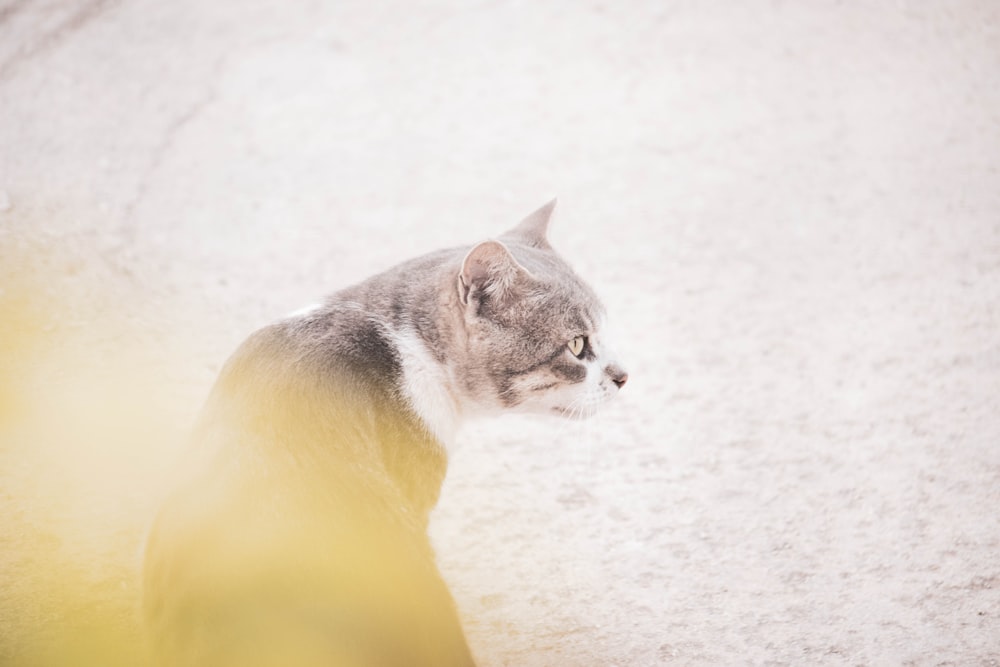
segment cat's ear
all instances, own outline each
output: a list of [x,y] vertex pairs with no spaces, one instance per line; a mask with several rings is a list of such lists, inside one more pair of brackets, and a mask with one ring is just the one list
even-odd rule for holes
[[547,237],[547,229],[558,200],[554,199],[529,215],[516,226],[501,237],[508,238],[530,246],[542,249],[551,249]]
[[503,300],[512,295],[515,286],[520,279],[530,276],[525,268],[521,266],[501,242],[492,240],[478,244],[468,253],[463,261],[457,284],[461,303],[467,306],[472,302],[485,296],[494,299]]

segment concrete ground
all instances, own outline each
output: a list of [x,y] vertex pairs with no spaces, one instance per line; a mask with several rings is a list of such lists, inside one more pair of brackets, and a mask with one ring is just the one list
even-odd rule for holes
[[0,0],[0,582],[0,664],[133,664],[135,580],[143,529],[179,458],[177,445],[225,356],[256,326],[414,254],[494,236],[555,194],[561,197],[552,242],[605,297],[631,377],[620,401],[590,423],[508,419],[464,430],[431,531],[481,665],[998,665],[1000,649],[1000,5],[987,1],[882,2],[488,2],[308,1]]

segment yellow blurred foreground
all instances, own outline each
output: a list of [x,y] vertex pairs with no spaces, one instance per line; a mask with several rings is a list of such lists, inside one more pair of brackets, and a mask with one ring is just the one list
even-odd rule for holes
[[167,361],[135,332],[122,313],[134,313],[132,306],[116,303],[121,291],[98,278],[65,270],[65,263],[76,261],[48,248],[7,236],[0,247],[0,546],[0,664],[21,666],[64,665],[140,665],[146,661],[138,614],[141,547],[153,509],[165,490],[172,453],[186,426],[176,415],[182,409],[171,400],[155,370]]
[[[168,315],[144,317],[140,311],[162,308],[121,274],[66,270],[65,252],[20,240],[0,246],[0,570],[0,664],[29,667],[77,665],[128,666],[151,664],[154,644],[165,665],[248,666],[465,664],[471,661],[449,592],[438,574],[425,532],[427,516],[415,511],[386,471],[376,440],[362,436],[375,420],[384,432],[408,434],[408,426],[366,405],[354,405],[353,391],[337,387],[267,398],[259,415],[281,446],[222,437],[236,454],[197,462],[185,443],[208,384],[190,380],[196,355],[169,332],[177,326]],[[149,553],[146,610],[156,627],[145,637],[143,599],[144,546],[158,508],[179,482],[185,491],[158,522]],[[401,465],[409,469],[424,455],[405,441]],[[342,434],[328,439],[320,415],[335,415],[329,426]]]

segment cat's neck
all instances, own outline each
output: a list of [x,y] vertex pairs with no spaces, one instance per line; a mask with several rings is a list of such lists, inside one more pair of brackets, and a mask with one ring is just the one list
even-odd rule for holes
[[463,313],[455,284],[465,250],[458,249],[436,253],[414,260],[342,291],[336,295],[335,308],[356,308],[378,322],[394,344],[402,371],[397,389],[429,431],[448,450],[452,450],[458,429],[466,417],[481,412],[483,407],[469,395],[462,359],[467,345]]
[[409,405],[448,452],[453,451],[458,429],[470,411],[469,406],[463,401],[453,362],[453,352],[463,344],[463,333],[456,301],[451,288],[459,267],[443,262],[424,274],[423,280],[397,283],[397,289],[407,292],[406,299],[409,305],[406,316],[397,319],[390,327],[403,371],[399,389],[409,401]]
[[429,430],[449,451],[453,449],[457,431],[462,419],[464,410],[455,393],[449,369],[435,359],[418,333],[410,327],[404,327],[393,332],[403,371],[400,389],[409,401],[412,408]]

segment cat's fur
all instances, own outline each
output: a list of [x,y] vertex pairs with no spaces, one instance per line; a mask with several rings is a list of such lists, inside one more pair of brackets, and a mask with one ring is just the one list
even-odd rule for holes
[[[496,241],[433,253],[410,261],[330,296],[322,304],[257,331],[237,350],[222,371],[195,430],[196,445],[214,450],[211,465],[176,493],[162,509],[147,544],[144,606],[158,657],[168,665],[365,665],[415,667],[474,665],[450,595],[436,567],[426,529],[445,474],[448,447],[463,417],[514,409],[584,417],[617,392],[627,377],[605,348],[599,328],[604,313],[594,294],[551,249],[545,234],[554,201]],[[566,343],[585,335],[585,349],[573,355]]]

